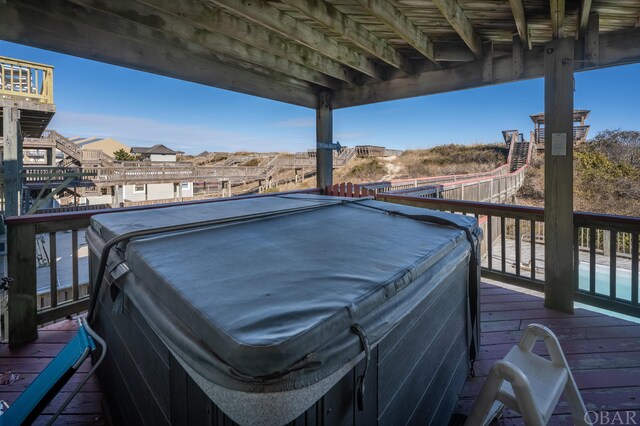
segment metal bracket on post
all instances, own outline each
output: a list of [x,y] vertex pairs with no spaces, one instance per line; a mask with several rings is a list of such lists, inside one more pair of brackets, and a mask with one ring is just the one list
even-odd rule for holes
[[316,146],[317,149],[338,150],[342,150],[342,147],[339,142],[335,142],[337,143],[317,143]]

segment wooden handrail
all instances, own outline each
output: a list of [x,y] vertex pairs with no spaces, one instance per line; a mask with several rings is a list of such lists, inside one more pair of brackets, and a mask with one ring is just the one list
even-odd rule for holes
[[9,226],[23,224],[33,224],[53,221],[74,220],[88,218],[96,214],[114,213],[119,212],[144,210],[171,207],[179,205],[187,205],[213,203],[240,199],[259,198],[279,195],[302,194],[319,194],[322,192],[317,188],[300,190],[276,193],[256,194],[236,196],[229,198],[220,198],[169,203],[144,206],[125,207],[110,209],[79,211],[32,215],[16,216],[10,216],[5,219],[5,223]]

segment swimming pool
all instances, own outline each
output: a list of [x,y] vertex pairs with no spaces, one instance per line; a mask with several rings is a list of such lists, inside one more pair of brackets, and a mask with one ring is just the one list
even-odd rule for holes
[[[616,298],[624,300],[631,300],[631,270],[626,269],[616,268]],[[606,265],[596,265],[595,275],[596,293],[604,295],[610,296],[610,268]],[[579,290],[589,291],[590,273],[589,263],[585,262],[580,262],[579,269]]]

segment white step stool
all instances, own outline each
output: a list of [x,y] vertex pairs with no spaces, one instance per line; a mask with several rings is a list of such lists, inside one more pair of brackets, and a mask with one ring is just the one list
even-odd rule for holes
[[[538,324],[530,324],[517,345],[512,348],[504,358],[494,364],[481,390],[475,405],[464,426],[487,426],[505,406],[521,414],[526,425],[542,426],[547,423],[563,391],[571,410],[575,425],[589,425],[586,409],[556,336],[550,329]],[[551,361],[531,353],[537,338],[543,338],[550,355]]]

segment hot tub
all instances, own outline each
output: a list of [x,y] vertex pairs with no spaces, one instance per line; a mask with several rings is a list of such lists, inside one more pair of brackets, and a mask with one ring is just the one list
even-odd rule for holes
[[477,338],[477,247],[481,234],[474,218],[364,199],[352,199],[314,195],[283,195],[95,215],[86,235],[91,252],[90,265],[95,278],[104,244],[115,238],[123,239],[111,249],[94,314],[94,327],[105,339],[110,347],[99,377],[116,422],[128,424],[288,424],[373,424],[443,424],[449,418],[466,377]]

